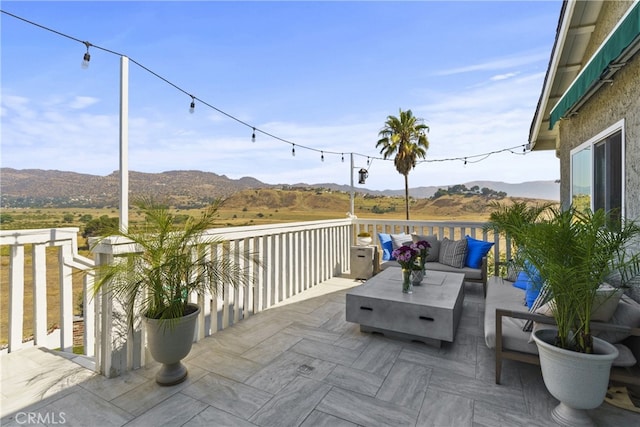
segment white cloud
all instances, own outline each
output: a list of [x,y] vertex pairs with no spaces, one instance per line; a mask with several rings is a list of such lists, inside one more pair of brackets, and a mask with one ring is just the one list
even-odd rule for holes
[[95,104],[100,101],[97,98],[85,96],[78,96],[74,97],[69,104],[70,109],[83,109]]
[[513,73],[508,73],[496,75],[490,78],[491,81],[496,81],[508,79],[516,76],[520,74],[519,72],[511,72]]
[[29,118],[34,118],[34,113],[30,106],[30,100],[26,97],[22,96],[18,96],[7,94],[3,94],[1,98],[2,102],[2,106],[3,116],[10,116],[14,113],[20,117]]
[[437,71],[434,75],[442,76],[473,72],[478,71],[491,71],[519,67],[536,63],[540,61],[548,60],[549,54],[548,52],[529,52],[497,59],[489,60],[485,62],[460,67]]

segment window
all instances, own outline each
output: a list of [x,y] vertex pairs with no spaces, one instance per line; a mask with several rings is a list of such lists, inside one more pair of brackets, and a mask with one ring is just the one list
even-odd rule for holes
[[623,122],[620,122],[577,148],[571,151],[571,202],[578,208],[589,208],[593,210],[603,209],[611,213],[617,219],[621,218],[623,207],[623,179],[624,175],[623,156]]
[[607,211],[616,210],[620,212],[622,205],[622,143],[621,130],[602,141],[594,145],[594,177],[593,206],[594,210],[602,208]]
[[587,208],[591,208],[591,185],[592,181],[591,164],[591,147],[590,145],[571,155],[571,200],[574,206],[582,210]]

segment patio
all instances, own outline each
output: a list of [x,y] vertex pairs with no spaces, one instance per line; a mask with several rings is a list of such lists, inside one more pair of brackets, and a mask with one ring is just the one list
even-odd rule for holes
[[[554,426],[549,410],[557,403],[546,390],[538,367],[510,361],[504,362],[502,386],[494,383],[494,354],[485,345],[482,331],[484,302],[480,284],[466,283],[463,315],[454,342],[439,349],[419,343],[405,342],[360,332],[357,324],[345,322],[345,292],[360,282],[340,277],[335,277],[197,342],[185,362],[189,369],[188,381],[173,387],[159,387],[153,379],[157,367],[154,363],[114,378],[106,378],[67,359],[61,353],[37,347],[26,348],[2,356],[2,425],[12,426],[28,424],[93,426],[152,425],[183,426],[209,425],[242,426],[376,426],[380,425],[405,426]],[[640,415],[605,404],[590,413],[598,426],[639,425]]]

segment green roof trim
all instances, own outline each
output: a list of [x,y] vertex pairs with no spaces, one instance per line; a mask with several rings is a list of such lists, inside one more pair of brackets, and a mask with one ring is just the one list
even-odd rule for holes
[[550,113],[550,119],[549,130],[551,130],[557,121],[561,119],[590,89],[593,85],[599,81],[602,74],[616,58],[618,58],[623,52],[636,38],[640,36],[640,3],[636,3],[630,12],[616,29],[609,39],[604,43],[577,77]]

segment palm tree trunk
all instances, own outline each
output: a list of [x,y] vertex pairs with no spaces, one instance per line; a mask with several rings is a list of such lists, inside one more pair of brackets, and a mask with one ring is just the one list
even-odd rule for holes
[[408,178],[408,174],[404,174],[405,184],[405,206],[406,216],[406,220],[409,220],[409,191]]

